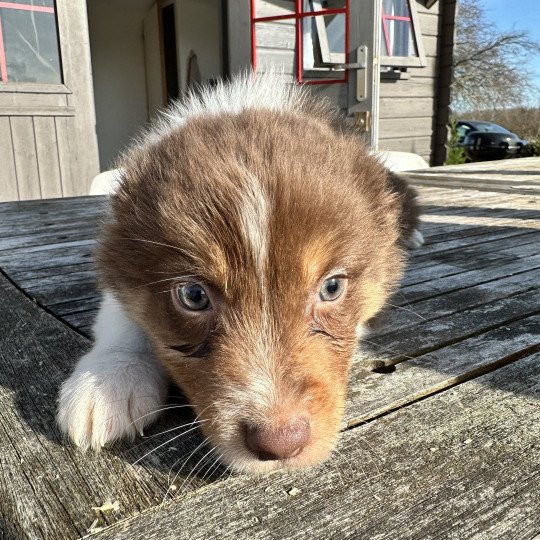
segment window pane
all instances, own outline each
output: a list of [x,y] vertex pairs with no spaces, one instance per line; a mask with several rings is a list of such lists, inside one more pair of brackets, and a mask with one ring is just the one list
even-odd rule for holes
[[406,21],[387,19],[382,21],[382,52],[383,56],[414,57],[418,56],[412,30],[412,22]]
[[295,15],[295,0],[255,0],[255,18],[275,16],[291,15]]
[[387,16],[389,15],[391,16],[410,17],[408,7],[407,0],[383,0],[383,14]]
[[54,8],[54,0],[8,0],[10,4],[22,4],[26,6],[30,6],[47,7]]
[[344,79],[344,72],[334,71],[330,69],[332,65],[345,62],[345,26],[346,18],[344,14],[309,17],[303,18],[303,45],[302,49],[304,78],[317,79]]
[[[13,9],[0,9],[0,17],[3,30],[4,46],[7,68],[8,82],[24,82],[58,84],[62,82],[56,24],[54,13]],[[43,0],[43,3],[50,4],[47,0]],[[35,6],[39,2],[35,0]]]
[[259,72],[274,69],[290,78],[294,74],[295,65],[296,33],[294,19],[289,20],[287,19],[274,22],[266,22],[256,23],[255,28],[255,43],[257,51],[256,67]]
[[304,12],[309,12],[322,10],[327,9],[344,9],[346,6],[345,0],[303,0],[303,8]]

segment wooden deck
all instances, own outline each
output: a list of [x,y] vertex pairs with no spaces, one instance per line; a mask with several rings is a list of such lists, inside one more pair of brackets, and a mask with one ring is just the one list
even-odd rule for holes
[[409,180],[417,185],[432,186],[440,186],[489,191],[493,191],[523,194],[540,194],[540,157],[513,159],[485,162],[479,162],[462,165],[441,166],[403,173]]
[[[0,538],[74,538],[87,535],[101,539],[237,538],[276,539],[294,538],[415,539],[433,538],[538,540],[540,532],[540,200],[539,196],[429,187],[423,187],[425,246],[412,255],[408,270],[390,308],[361,347],[352,367],[350,392],[339,448],[330,461],[316,469],[296,474],[276,473],[258,478],[213,471],[196,451],[176,478],[180,465],[201,442],[196,433],[167,442],[175,432],[162,433],[191,419],[184,409],[172,410],[134,445],[118,445],[98,455],[82,453],[62,441],[54,424],[55,394],[78,357],[89,347],[88,332],[98,304],[91,256],[97,224],[104,211],[104,199],[97,197],[1,204],[0,212],[0,299],[0,530]],[[112,510],[97,509],[107,502],[115,503]]]

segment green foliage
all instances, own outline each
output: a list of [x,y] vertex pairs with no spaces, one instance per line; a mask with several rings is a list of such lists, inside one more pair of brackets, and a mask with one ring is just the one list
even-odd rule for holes
[[540,157],[540,135],[530,140],[528,145],[523,148],[521,155],[523,157]]
[[444,165],[448,165],[461,164],[466,163],[466,156],[462,147],[458,146],[459,136],[457,129],[456,119],[452,119],[449,124],[449,137],[447,143],[448,154]]

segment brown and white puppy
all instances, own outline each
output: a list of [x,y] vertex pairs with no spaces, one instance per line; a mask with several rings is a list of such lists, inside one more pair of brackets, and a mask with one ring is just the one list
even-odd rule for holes
[[262,472],[281,467],[298,468],[325,460],[336,442],[345,403],[349,366],[363,325],[380,310],[402,274],[406,243],[419,241],[415,195],[398,176],[392,176],[327,106],[314,101],[300,88],[281,84],[274,76],[247,75],[191,98],[168,111],[160,123],[123,157],[121,186],[112,198],[112,216],[103,231],[98,261],[105,296],[95,326],[95,344],[61,388],[58,424],[79,446],[96,448],[122,437],[133,437],[154,419],[165,401],[169,377],[183,390],[202,422],[201,429],[228,465],[238,470]]

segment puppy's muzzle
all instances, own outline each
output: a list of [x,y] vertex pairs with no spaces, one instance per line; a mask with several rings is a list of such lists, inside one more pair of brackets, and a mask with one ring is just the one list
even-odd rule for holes
[[259,426],[245,424],[245,437],[247,446],[261,461],[278,460],[284,460],[298,456],[308,443],[310,436],[310,425],[308,420],[304,417],[296,417],[277,427]]

